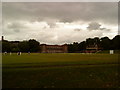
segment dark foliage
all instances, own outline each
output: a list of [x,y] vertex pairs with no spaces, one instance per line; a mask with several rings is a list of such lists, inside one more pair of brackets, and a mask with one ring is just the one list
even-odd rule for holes
[[[116,35],[113,39],[109,39],[108,37],[104,37],[99,39],[98,37],[93,38],[89,38],[85,40],[87,41],[83,41],[79,43],[77,42],[71,43],[73,44],[68,44],[68,52],[71,53],[77,53],[82,52],[87,49],[86,48],[86,47],[98,45],[96,46],[100,47],[104,50],[111,50],[109,49],[116,50],[120,50],[120,35]],[[30,41],[20,41],[22,42],[18,41],[11,41],[11,42],[6,40],[2,40],[2,52],[20,52],[18,51],[23,52],[40,52],[40,43],[37,41],[33,39],[28,40]]]
[[38,52],[39,50],[39,42],[33,39],[28,40],[30,41],[24,41],[18,42],[20,41],[14,41],[10,42],[5,40],[2,41],[2,52]]

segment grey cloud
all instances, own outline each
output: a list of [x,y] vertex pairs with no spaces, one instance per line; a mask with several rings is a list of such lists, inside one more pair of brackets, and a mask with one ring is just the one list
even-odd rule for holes
[[47,22],[47,24],[51,27],[49,28],[54,28],[56,26],[55,22]]
[[14,23],[10,23],[8,26],[8,28],[13,28],[11,29],[16,28],[24,28],[24,25],[18,22],[12,22]]
[[[85,40],[85,38],[87,38],[95,36],[102,36],[103,32],[110,29],[104,28],[106,27],[100,28],[100,26],[103,23],[108,25],[109,24],[113,26],[116,26],[118,22],[117,20],[118,15],[117,11],[118,13],[117,7],[118,9],[117,3],[108,3],[110,2],[104,3],[88,3],[90,2],[82,3],[78,3],[73,2],[73,3],[68,2],[64,3],[44,3],[40,2],[34,3],[26,2],[28,3],[17,3],[3,2],[3,7],[2,5],[3,13],[3,22],[5,22],[5,26],[6,25],[3,33],[6,35],[7,39],[12,40],[16,39],[15,40],[19,39],[20,40],[32,38],[35,38],[41,42],[50,43],[62,43],[67,42],[65,43],[70,43],[74,41],[78,41]],[[91,23],[88,28],[89,30],[82,30],[78,28],[75,29],[71,31],[66,30],[66,32],[60,25],[60,27],[55,24],[57,22],[70,22],[68,23],[73,22],[71,23],[78,22],[82,22],[83,24],[87,24],[88,22],[92,22]],[[43,27],[42,30],[39,30],[39,28],[35,28],[33,31],[30,27],[25,27],[23,22],[22,24],[21,21],[26,21],[29,23],[33,23],[37,21],[40,22],[45,22],[51,27]],[[7,25],[8,22],[11,22],[11,24]],[[62,32],[58,32],[60,28]],[[54,39],[56,35],[58,39]],[[52,31],[53,27],[55,30]],[[92,32],[92,29],[96,29],[94,30]]]
[[100,30],[103,30],[110,31],[110,29],[104,28],[100,28]]
[[21,31],[18,29],[14,29],[14,33],[15,32],[17,33]]
[[73,30],[75,31],[81,31],[81,29],[77,29],[79,28],[75,29]]
[[87,28],[90,30],[99,30],[101,25],[99,23],[95,22],[91,22]]
[[99,27],[102,25],[96,22],[91,22],[87,28],[89,30],[103,30],[110,31],[110,29],[104,28]]
[[63,22],[83,21],[88,21],[99,20],[99,21],[108,23],[112,24],[116,24],[117,22],[118,10],[117,12],[118,5],[117,7],[117,2],[115,3],[86,3],[81,2],[79,3],[72,3],[68,2],[60,3],[41,3],[43,2],[35,3],[29,3],[31,2],[23,3],[5,3],[4,1],[3,6],[3,17],[9,19],[20,19],[27,20],[31,21],[36,19],[36,20],[40,21],[43,20],[47,20],[48,18],[52,19],[56,19]]
[[13,22],[7,25],[8,30],[9,29],[13,29],[12,30],[17,33],[21,31],[20,30],[27,28],[24,26],[25,25],[19,22]]
[[105,30],[107,28],[102,28],[99,30]]

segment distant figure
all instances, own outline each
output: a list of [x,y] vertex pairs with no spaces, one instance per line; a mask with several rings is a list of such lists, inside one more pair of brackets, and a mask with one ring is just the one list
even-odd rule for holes
[[27,53],[30,54],[30,52]]
[[20,54],[21,56],[21,52],[19,52]]
[[17,55],[21,55],[21,52],[18,52]]
[[17,52],[17,55],[19,55],[19,52]]
[[10,56],[12,54],[10,51]]
[[4,54],[5,55],[8,53],[5,51]]

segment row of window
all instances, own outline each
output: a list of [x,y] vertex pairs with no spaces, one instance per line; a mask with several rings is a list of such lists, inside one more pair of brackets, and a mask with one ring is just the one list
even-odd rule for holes
[[50,50],[63,50],[63,48],[61,47],[48,47],[45,49]]
[[58,50],[48,50],[45,52],[52,53],[62,53],[64,51]]

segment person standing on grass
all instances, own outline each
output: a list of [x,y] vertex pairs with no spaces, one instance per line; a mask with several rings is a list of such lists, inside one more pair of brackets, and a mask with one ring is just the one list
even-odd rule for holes
[[12,54],[10,51],[10,56]]
[[30,52],[27,53],[30,54]]
[[21,56],[21,52],[19,52],[20,54]]
[[18,52],[17,55],[20,55],[20,52]]
[[8,53],[5,51],[4,54],[5,55]]

